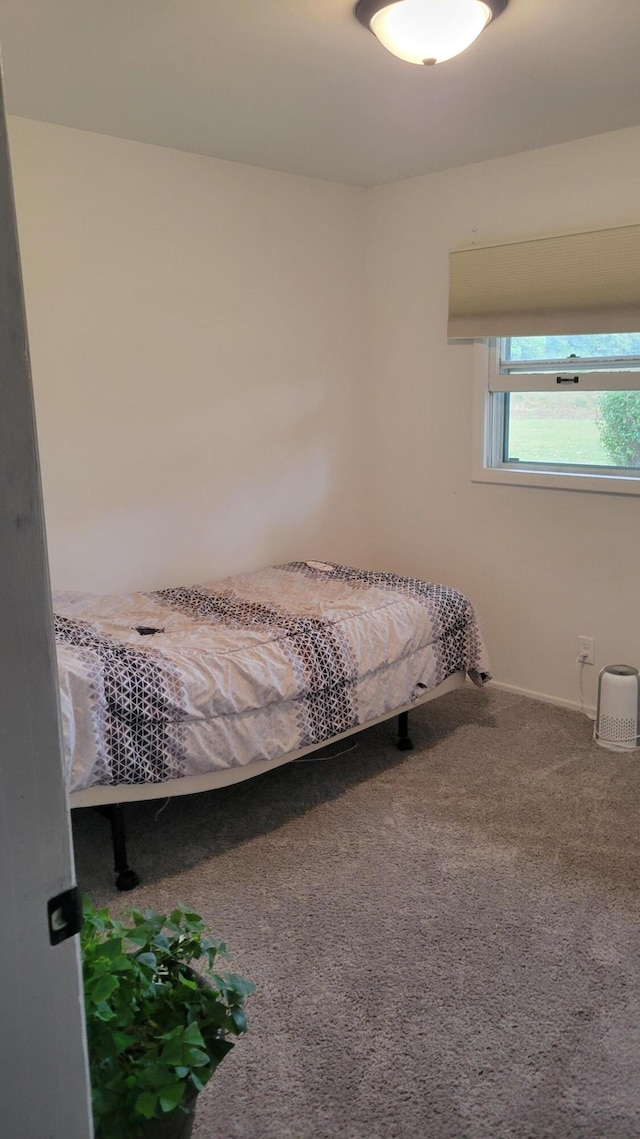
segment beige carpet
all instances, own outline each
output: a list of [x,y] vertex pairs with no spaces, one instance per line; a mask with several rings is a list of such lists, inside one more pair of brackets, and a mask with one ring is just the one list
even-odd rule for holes
[[468,688],[430,704],[412,715],[413,753],[397,752],[391,722],[361,734],[357,751],[329,761],[295,764],[221,792],[172,800],[156,820],[159,803],[135,805],[129,811],[130,856],[144,884],[131,895],[118,895],[112,885],[108,826],[90,810],[74,813],[78,883],[96,902],[168,908],[180,900],[204,915],[233,952],[232,966],[257,982],[249,1007],[250,1028],[200,1097],[195,1134],[202,1139],[628,1139],[640,1136],[640,1021],[639,756],[605,752],[591,743],[591,724],[581,715],[489,689]]

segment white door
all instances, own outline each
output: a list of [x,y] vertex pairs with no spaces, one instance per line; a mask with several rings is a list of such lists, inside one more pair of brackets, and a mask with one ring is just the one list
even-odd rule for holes
[[54,942],[74,927],[70,917],[56,904],[49,918],[49,902],[75,885],[69,815],[64,787],[50,593],[31,384],[2,87],[0,74],[0,929],[0,1133],[8,1139],[88,1139],[92,1136],[85,1048],[78,936]]

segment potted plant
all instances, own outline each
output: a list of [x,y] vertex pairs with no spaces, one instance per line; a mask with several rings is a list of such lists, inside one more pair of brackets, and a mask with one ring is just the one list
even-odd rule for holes
[[218,958],[227,956],[225,946],[213,937],[200,916],[180,906],[169,915],[129,910],[122,921],[112,917],[107,909],[96,910],[85,898],[81,939],[89,1062],[96,1139],[187,1139],[191,1134],[196,1096],[236,1042],[229,1038],[246,1032],[244,1000],[254,989],[253,984],[236,975],[221,975],[213,970]]

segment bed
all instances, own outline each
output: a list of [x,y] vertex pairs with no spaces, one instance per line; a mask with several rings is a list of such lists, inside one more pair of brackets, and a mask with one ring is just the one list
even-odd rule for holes
[[471,601],[455,589],[414,578],[320,562],[293,562],[194,586],[112,596],[55,592],[54,603],[66,779],[71,808],[92,806],[106,815],[111,823],[118,888],[130,889],[139,881],[127,861],[122,807],[126,802],[209,790],[254,776],[313,752],[392,716],[399,716],[398,747],[411,748],[407,715],[412,708],[464,683],[467,677],[480,686],[490,678],[488,659]]

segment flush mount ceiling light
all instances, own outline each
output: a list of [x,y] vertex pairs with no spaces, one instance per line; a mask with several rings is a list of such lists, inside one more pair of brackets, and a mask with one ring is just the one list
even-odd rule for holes
[[359,0],[354,9],[355,16],[365,27],[369,28],[385,47],[397,57],[411,63],[432,65],[454,57],[469,47],[491,20],[497,17],[507,6],[509,0]]

